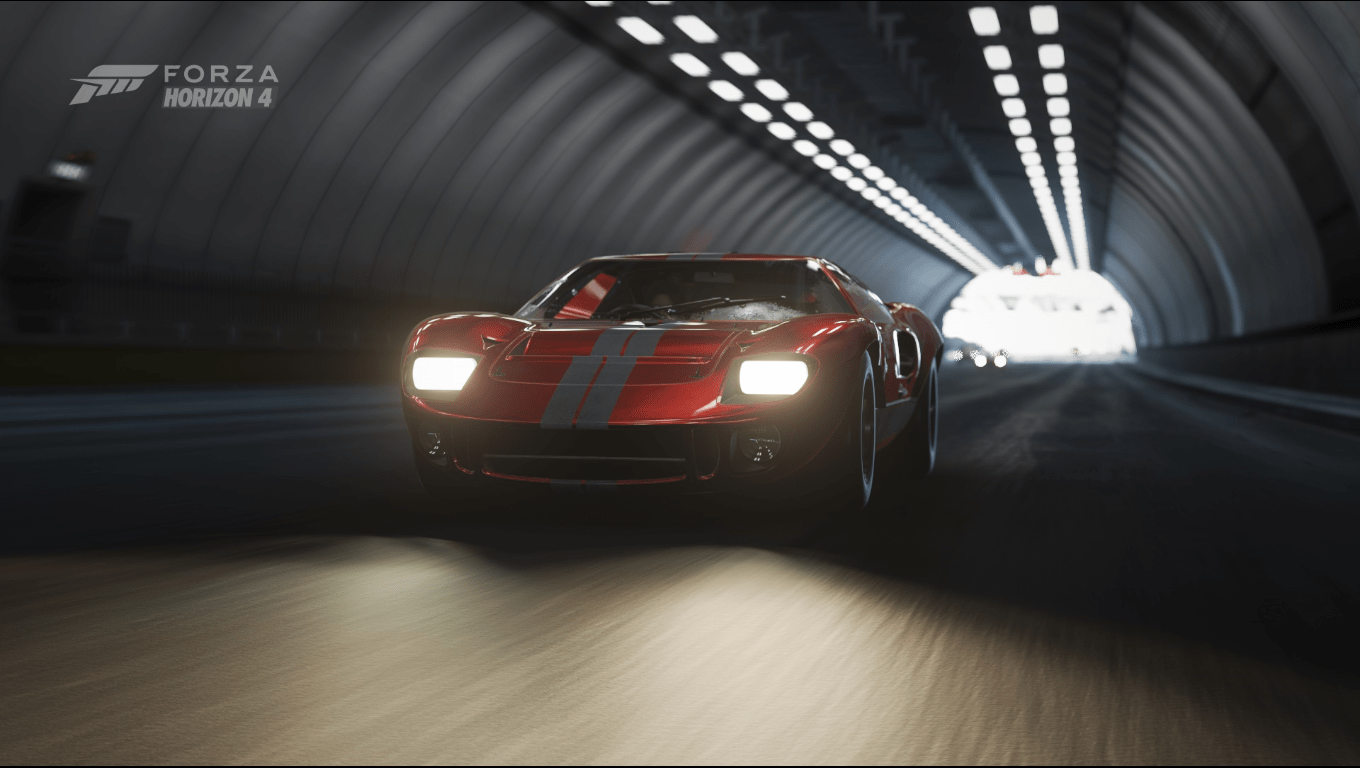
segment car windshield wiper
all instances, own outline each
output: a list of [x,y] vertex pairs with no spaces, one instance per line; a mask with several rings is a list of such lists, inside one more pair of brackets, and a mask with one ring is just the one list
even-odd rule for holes
[[619,311],[608,313],[607,316],[614,316],[621,320],[625,320],[631,317],[648,314],[662,313],[673,315],[683,312],[709,309],[727,306],[732,306],[749,303],[768,302],[786,300],[785,295],[767,297],[737,298],[716,297],[681,303],[651,307],[629,307]]

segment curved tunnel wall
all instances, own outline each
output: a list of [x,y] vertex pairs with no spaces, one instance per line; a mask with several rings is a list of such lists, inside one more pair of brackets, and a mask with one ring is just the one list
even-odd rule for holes
[[[941,257],[931,256],[762,150],[518,3],[60,3],[0,5],[0,195],[9,192],[67,152],[91,150],[98,156],[73,234],[74,252],[99,216],[131,222],[127,262],[228,276],[444,300],[452,307],[509,308],[576,262],[598,254],[677,250],[734,250],[817,254],[836,260],[893,299],[914,302],[937,318],[969,275]],[[143,89],[68,107],[76,78],[102,63],[270,64],[280,76],[281,95],[274,110],[163,109],[159,69]]]
[[1295,184],[1270,139],[1221,75],[1181,35],[1142,6],[1135,8],[1103,271],[1125,292],[1138,315],[1139,347],[1186,345],[1313,321],[1327,315],[1327,283],[1317,238]]

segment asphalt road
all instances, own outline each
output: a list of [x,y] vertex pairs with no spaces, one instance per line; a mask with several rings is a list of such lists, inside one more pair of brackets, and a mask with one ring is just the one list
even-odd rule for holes
[[912,489],[883,472],[869,512],[847,520],[796,519],[775,508],[721,509],[701,499],[635,507],[606,501],[530,503],[510,499],[454,517],[425,500],[416,482],[393,390],[364,387],[80,390],[0,393],[0,763],[677,763],[1360,763],[1360,519],[1360,438],[1179,390],[1118,366],[1015,366],[1001,371],[949,368],[942,380],[941,459],[934,477]]

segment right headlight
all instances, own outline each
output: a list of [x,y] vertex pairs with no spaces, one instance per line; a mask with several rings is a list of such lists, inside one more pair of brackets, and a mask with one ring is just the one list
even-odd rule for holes
[[418,391],[459,391],[464,387],[477,365],[477,361],[470,357],[438,357],[429,356],[416,358],[412,366],[412,386]]
[[809,369],[807,363],[795,360],[747,360],[740,364],[738,379],[739,390],[745,395],[791,395],[799,391],[809,377]]

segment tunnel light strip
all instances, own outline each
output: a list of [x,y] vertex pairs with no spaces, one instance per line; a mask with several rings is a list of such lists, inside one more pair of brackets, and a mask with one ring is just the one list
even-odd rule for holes
[[[1079,191],[1076,181],[1075,155],[1070,149],[1060,151],[1058,163],[1073,240],[1070,247],[1033,133],[1034,126],[1026,116],[1025,102],[1020,98],[1019,80],[1008,71],[1013,64],[1005,46],[989,45],[983,48],[984,59],[990,69],[1004,71],[994,76],[993,83],[998,95],[1002,97],[1001,106],[1032,188],[1036,203],[1053,248],[1056,263],[1073,264],[1073,249],[1078,254],[1074,264],[1081,269],[1089,269],[1089,257]],[[1044,90],[1051,97],[1046,102],[1050,131],[1070,141],[1070,103],[1064,95],[1067,89],[1066,77],[1059,72],[1044,75]],[[1032,28],[1036,34],[1053,34],[1059,29],[1056,6],[1032,6],[1030,14]],[[986,22],[997,17],[993,8],[972,8],[969,13],[976,33],[981,37],[989,37],[1000,33],[999,22],[994,30]],[[1063,48],[1058,44],[1046,44],[1039,47],[1040,64],[1047,69],[1061,69],[1065,62]]]
[[[800,136],[798,127],[774,120],[775,111],[748,98],[743,89],[724,79],[709,80],[708,89],[725,101],[737,103],[744,115],[765,126],[778,140],[793,141],[793,149],[889,216],[972,273],[979,274],[996,269],[990,259],[910,193],[846,140],[835,138],[835,131],[801,102],[788,102],[789,92],[781,83],[769,78],[754,81],[754,88],[813,138],[827,143],[826,147]],[[697,43],[718,43],[719,35],[696,15],[673,16],[673,24]],[[638,17],[621,17],[615,22],[641,43],[653,46],[666,40],[660,31]],[[690,52],[676,52],[668,58],[677,68],[694,77],[708,77],[714,72],[709,64]],[[761,71],[757,63],[744,53],[729,50],[718,55],[725,65],[739,76],[758,76]],[[999,20],[991,8],[973,16],[975,27],[1000,29]],[[1005,64],[994,69],[1010,69],[1010,53],[1004,46],[992,46],[988,61]],[[1003,78],[1008,78],[1018,94],[1018,86],[1013,75],[997,76],[998,90],[1003,89]],[[1023,101],[1013,100],[1023,115]]]

